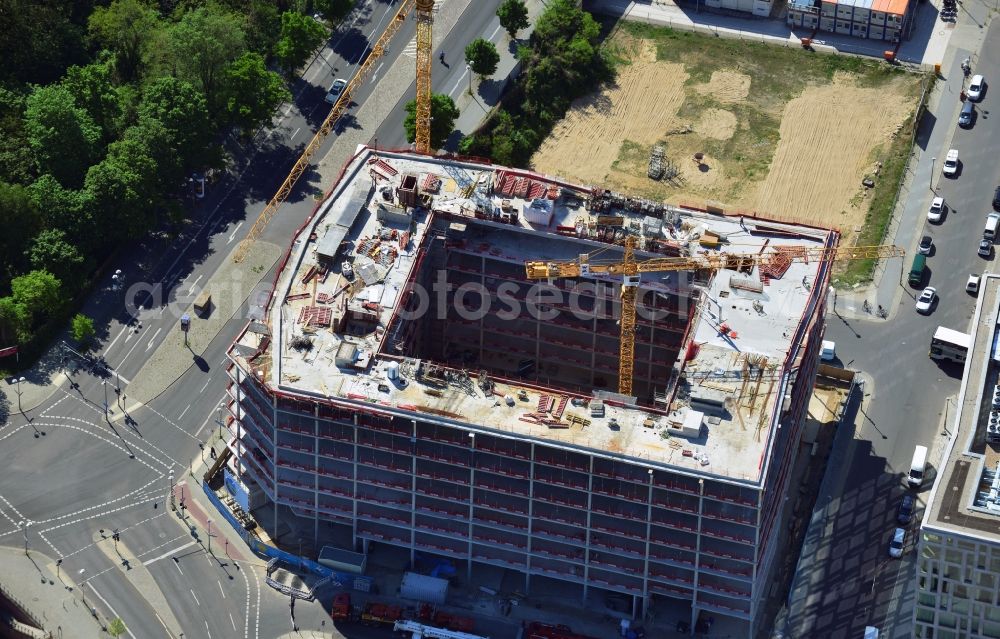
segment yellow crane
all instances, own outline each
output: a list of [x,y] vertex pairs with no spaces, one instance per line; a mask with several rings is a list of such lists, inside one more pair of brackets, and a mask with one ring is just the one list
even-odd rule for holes
[[629,235],[625,241],[623,259],[609,262],[592,260],[590,254],[581,254],[578,259],[566,261],[529,261],[525,263],[527,279],[538,280],[584,277],[600,274],[622,276],[620,335],[619,394],[632,395],[635,338],[636,297],[641,273],[759,267],[785,260],[793,262],[827,262],[878,258],[902,257],[905,253],[903,249],[892,245],[836,247],[773,246],[771,252],[756,254],[718,253],[688,257],[661,257],[638,261],[634,257],[636,238]]
[[272,217],[289,196],[295,184],[308,167],[311,159],[350,104],[354,93],[367,77],[375,66],[375,62],[386,53],[390,41],[401,27],[410,11],[414,9],[417,24],[416,43],[416,82],[417,96],[415,149],[422,153],[430,153],[431,67],[432,28],[434,0],[404,0],[367,57],[342,92],[339,98],[304,150],[279,188],[260,214],[234,254],[233,261],[239,263],[244,260]]

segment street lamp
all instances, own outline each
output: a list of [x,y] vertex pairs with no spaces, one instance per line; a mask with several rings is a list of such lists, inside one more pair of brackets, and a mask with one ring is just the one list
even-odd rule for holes
[[106,380],[102,381],[102,385],[104,392],[104,409],[106,420],[108,419],[109,409],[107,390],[107,384]]
[[28,555],[29,553],[29,545],[27,533],[27,530],[29,523],[27,520],[21,520],[21,527],[24,540],[24,546],[25,554]]
[[208,550],[211,555],[211,541],[212,535],[211,533],[212,521],[210,518],[208,521],[207,519],[208,535],[207,533],[208,541]]
[[170,487],[169,494],[169,499],[170,507],[172,511],[176,511],[176,508],[174,492],[174,476],[172,471],[169,476]]
[[929,182],[929,187],[933,192],[933,177],[934,177],[936,157],[932,157],[931,161],[932,163],[931,168],[931,172]]
[[23,376],[16,379],[16,389],[18,397],[18,408],[20,413],[21,412],[24,416],[24,412],[21,403],[21,395],[20,384],[26,380]]
[[471,96],[473,94],[472,83],[472,77],[473,73],[472,70],[471,65],[467,64],[466,68],[469,74],[469,87],[468,91]]

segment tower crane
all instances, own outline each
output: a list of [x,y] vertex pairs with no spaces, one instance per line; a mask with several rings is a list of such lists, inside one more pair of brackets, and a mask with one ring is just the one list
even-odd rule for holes
[[455,631],[429,626],[410,620],[395,621],[394,627],[394,631],[399,632],[410,632],[412,639],[488,639],[488,637],[483,637],[460,631]]
[[634,254],[636,243],[636,236],[628,236],[625,240],[623,260],[609,262],[592,260],[590,254],[581,254],[576,260],[560,261],[529,261],[525,263],[527,279],[532,280],[585,277],[601,274],[622,277],[620,330],[619,394],[632,395],[636,313],[636,297],[641,273],[700,270],[716,271],[725,268],[745,268],[766,266],[779,260],[788,260],[794,262],[830,262],[877,258],[903,257],[904,249],[892,245],[837,247],[772,246],[773,250],[766,253],[754,254],[723,253],[685,257],[660,257],[636,262]]
[[289,196],[297,181],[309,166],[310,161],[350,104],[354,93],[375,67],[375,62],[387,53],[389,42],[402,26],[410,11],[414,9],[417,27],[416,38],[416,89],[417,97],[415,149],[421,153],[430,153],[431,92],[433,0],[403,0],[397,12],[389,22],[368,56],[351,79],[273,197],[267,204],[234,254],[233,261],[239,263],[244,260],[272,217]]

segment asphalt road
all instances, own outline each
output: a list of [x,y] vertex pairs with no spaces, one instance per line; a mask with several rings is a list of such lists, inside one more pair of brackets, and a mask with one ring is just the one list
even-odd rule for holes
[[[102,328],[100,354],[114,373],[100,376],[84,368],[72,376],[75,387],[65,385],[41,406],[9,417],[0,434],[0,543],[20,545],[26,532],[29,546],[53,559],[62,558],[62,572],[106,619],[122,616],[131,639],[169,636],[162,616],[147,598],[143,585],[154,580],[188,639],[219,637],[274,637],[292,630],[287,600],[264,586],[260,567],[235,564],[208,552],[207,543],[166,508],[171,479],[182,481],[192,460],[212,444],[217,408],[224,395],[225,376],[219,373],[227,347],[244,323],[245,312],[230,320],[201,355],[205,367],[193,366],[166,391],[123,421],[116,388],[127,396],[129,382],[167,336],[176,319],[162,309],[166,302],[210,279],[250,227],[330,108],[322,99],[334,77],[348,77],[397,8],[384,0],[369,0],[356,10],[293,88],[293,103],[281,111],[275,127],[259,133],[251,144],[234,148],[234,171],[209,188],[205,198],[192,203],[190,222],[178,229],[178,235],[149,238],[121,260],[126,289],[139,280],[162,287],[163,294],[139,298],[137,313],[123,303],[124,292],[103,288],[89,300],[83,312],[106,323]],[[314,208],[314,174],[307,174],[261,237],[282,246]],[[405,52],[416,27],[407,20],[382,64],[389,65]],[[467,10],[453,32],[479,35],[485,6]],[[121,532],[121,549],[144,566],[123,566],[109,537],[114,528]],[[298,616],[319,628],[323,620],[323,607],[299,605]],[[364,103],[375,84],[369,80],[354,96],[355,103]],[[402,110],[386,121],[385,129],[402,131]],[[318,161],[337,140],[332,135],[317,153]],[[58,357],[42,374],[53,374],[62,364]],[[185,479],[196,490],[201,490],[192,476]],[[497,2],[492,1],[487,15],[492,17]],[[356,636],[379,636],[367,630]],[[340,124],[351,126],[350,114]]]
[[[435,54],[432,73],[432,93],[446,94],[455,99],[461,91],[468,90],[471,72],[467,69],[464,56],[465,47],[473,40],[479,37],[492,41],[498,47],[507,46],[507,36],[500,26],[495,12],[502,0],[475,0],[474,9],[469,11],[461,29],[454,28],[439,46],[438,53],[445,52],[444,62]],[[374,134],[380,148],[404,148],[408,145],[404,130],[397,123],[405,119],[405,104],[416,97],[415,80],[393,109],[393,117],[387,118]],[[404,51],[404,55],[414,55],[412,44]],[[397,39],[406,34],[400,33]]]
[[[874,382],[867,387],[863,423],[849,449],[835,493],[820,495],[816,507],[825,509],[825,530],[815,553],[800,560],[800,571],[811,583],[807,599],[791,609],[789,636],[823,636],[831,639],[861,637],[867,624],[879,627],[885,637],[900,638],[912,636],[916,537],[921,514],[908,527],[907,552],[900,561],[888,558],[887,549],[915,445],[932,445],[942,428],[947,398],[958,393],[962,366],[930,360],[927,355],[931,337],[938,325],[966,332],[975,307],[975,297],[964,292],[968,274],[994,270],[994,258],[980,258],[976,252],[1000,172],[993,157],[1000,146],[1000,125],[991,111],[1000,101],[1000,92],[988,93],[978,107],[979,117],[972,129],[957,129],[961,72],[958,64],[969,53],[959,49],[947,73],[943,99],[917,138],[926,151],[914,178],[903,219],[908,225],[896,238],[911,238],[906,259],[889,265],[885,285],[897,287],[896,303],[887,321],[850,320],[844,300],[828,314],[826,339],[836,340],[838,355],[845,367],[866,372]],[[934,250],[928,258],[927,284],[936,287],[941,300],[929,316],[918,315],[913,305],[920,290],[909,287],[905,280],[919,237],[926,234],[934,238]],[[987,75],[1000,64],[1000,34],[995,23],[985,40],[975,67]],[[937,226],[926,222],[926,209],[935,193],[944,197],[949,209],[947,217]],[[954,180],[940,175],[942,160],[948,148],[958,148],[963,169]],[[919,491],[918,500],[929,492],[929,484]],[[931,191],[929,179],[933,174],[935,192]],[[929,165],[936,155],[932,175]]]

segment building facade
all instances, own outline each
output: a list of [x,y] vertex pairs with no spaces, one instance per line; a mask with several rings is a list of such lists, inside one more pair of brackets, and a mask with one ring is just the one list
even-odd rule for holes
[[[689,603],[693,620],[702,612],[742,619],[753,629],[782,545],[781,515],[819,359],[829,273],[827,263],[799,264],[802,270],[751,281],[749,271],[698,275],[718,309],[687,308],[678,302],[677,281],[664,283],[675,294],[658,293],[659,282],[644,283],[647,311],[663,310],[660,320],[638,322],[635,399],[597,390],[617,381],[617,322],[597,315],[598,302],[617,303],[618,290],[596,287],[575,298],[579,313],[564,321],[488,313],[474,320],[454,311],[457,291],[474,281],[495,302],[501,286],[515,302],[526,285],[521,249],[532,255],[531,241],[543,242],[548,250],[579,254],[584,230],[554,221],[509,233],[532,233],[504,244],[502,224],[433,202],[409,227],[408,243],[379,286],[382,301],[332,307],[328,343],[320,330],[305,330],[288,320],[313,271],[308,244],[295,243],[264,316],[271,322],[251,322],[229,353],[230,470],[265,501],[288,508],[298,518],[348,529],[355,550],[367,552],[380,543],[446,558],[472,572],[478,563],[521,573],[528,594],[544,577],[578,585],[582,598],[597,590],[631,595],[637,616],[662,599]],[[362,169],[383,161],[382,180],[395,185],[407,172],[430,184],[424,171],[481,173],[486,166],[448,166],[407,156],[371,156],[346,173],[345,182],[369,180]],[[762,338],[762,351],[777,330],[777,351],[753,359],[728,344],[754,348],[754,320],[767,312],[739,292],[772,287],[776,297],[788,285],[789,298]],[[836,233],[754,221],[764,248],[772,234],[821,246],[836,243]],[[430,286],[429,273],[447,282],[432,319],[404,317],[419,297],[408,295],[416,283]],[[373,254],[364,220],[344,224],[356,253]],[[505,172],[485,192],[501,206],[511,207]],[[321,240],[331,227],[322,221],[338,214],[336,191],[328,213],[303,232]],[[381,227],[376,234],[403,247],[404,242]],[[277,507],[264,527],[279,531]],[[304,354],[288,344],[314,339]],[[551,189],[538,175],[520,178]],[[368,343],[348,339],[370,331]],[[367,327],[366,309],[380,318]],[[674,228],[695,228],[677,219]]]

